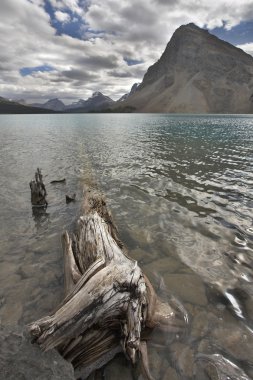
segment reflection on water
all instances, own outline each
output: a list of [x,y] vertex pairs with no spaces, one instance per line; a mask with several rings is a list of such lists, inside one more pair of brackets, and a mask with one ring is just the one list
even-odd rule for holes
[[46,228],[48,224],[50,221],[50,215],[47,211],[45,207],[32,207],[32,213],[34,221],[34,224],[37,230],[39,230],[43,228]]
[[[63,296],[61,236],[62,230],[72,228],[80,206],[83,185],[92,182],[91,170],[105,193],[119,228],[121,237],[163,298],[179,300],[189,315],[189,331],[181,337],[175,333],[161,334],[154,332],[148,344],[151,371],[156,379],[195,379],[198,367],[197,355],[219,353],[245,370],[249,376],[253,376],[253,338],[252,334],[253,320],[253,275],[252,271],[253,255],[253,171],[253,117],[247,116],[95,115],[54,115],[4,116],[0,117],[0,149],[1,222],[0,281],[0,317],[3,324],[27,323],[49,312]],[[38,166],[42,168],[44,181],[47,189],[49,206],[45,211],[35,216],[31,210],[29,182]],[[121,357],[107,366],[104,374],[106,379],[116,379],[119,369],[124,372],[125,379],[132,379],[134,375],[127,368],[127,364]],[[77,194],[75,203],[65,204],[65,194]],[[49,183],[58,178],[66,178],[66,183]],[[214,380],[217,375],[204,374]]]

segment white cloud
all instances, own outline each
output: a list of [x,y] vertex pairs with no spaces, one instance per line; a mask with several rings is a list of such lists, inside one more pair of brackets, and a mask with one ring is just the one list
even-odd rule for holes
[[253,56],[253,42],[251,43],[247,43],[239,45],[237,45],[237,47],[243,50],[247,53]]
[[[58,36],[49,17],[44,8],[44,0],[1,0],[0,5],[1,18],[0,23],[0,32],[2,37],[0,41],[0,96],[35,98],[43,97],[82,98],[88,97],[92,91],[99,90],[115,98],[119,97],[130,89],[133,83],[141,81],[144,74],[149,66],[155,62],[160,56],[176,28],[183,24],[193,22],[202,27],[206,26],[210,29],[224,25],[228,30],[242,21],[246,21],[253,18],[252,0],[234,0],[232,8],[230,0],[219,0],[219,2],[210,2],[210,0],[137,0],[87,0],[49,0],[57,20],[68,26],[74,20],[76,26],[81,17],[84,23],[80,25],[80,30],[83,36],[82,40],[62,34]],[[37,72],[25,77],[20,76],[19,70],[24,67],[34,67],[48,64],[56,69],[51,72]],[[124,59],[125,58],[144,62],[135,66],[128,66]],[[252,43],[238,46],[252,54],[253,53]]]
[[49,0],[53,7],[57,9],[65,10],[67,9],[76,14],[80,15],[84,14],[84,10],[82,6],[79,6],[79,1],[77,0]]
[[65,12],[59,11],[59,10],[55,12],[55,15],[56,19],[62,23],[67,23],[71,21],[71,18],[69,14]]

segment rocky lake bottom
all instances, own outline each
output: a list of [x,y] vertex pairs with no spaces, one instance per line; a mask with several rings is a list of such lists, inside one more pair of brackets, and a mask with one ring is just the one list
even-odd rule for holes
[[[119,230],[120,236],[129,251],[130,256],[137,260],[161,297],[169,302],[175,298],[189,318],[183,333],[153,331],[148,341],[150,370],[155,380],[214,380],[223,379],[224,367],[227,375],[233,370],[238,379],[253,378],[253,191],[253,117],[245,115],[198,116],[194,115],[95,115],[6,115],[0,117],[0,169],[1,203],[0,230],[1,241],[0,256],[0,326],[11,328],[23,327],[29,323],[51,312],[63,297],[63,267],[61,235],[65,229],[73,230],[83,196],[83,187],[96,183],[104,193]],[[48,195],[48,207],[45,212],[31,211],[29,183],[37,167],[41,167]],[[124,356],[119,356],[106,366],[96,379],[117,380],[120,372],[121,380],[142,379],[139,369],[132,370]],[[65,204],[65,194],[77,194],[75,203]],[[50,184],[52,180],[66,178],[66,183]],[[204,359],[204,355],[211,356],[217,368]]]

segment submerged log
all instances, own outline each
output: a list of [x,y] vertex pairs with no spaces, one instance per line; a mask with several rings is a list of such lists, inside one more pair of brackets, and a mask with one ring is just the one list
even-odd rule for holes
[[75,368],[81,368],[82,377],[86,378],[91,372],[105,364],[118,352],[123,351],[133,365],[140,358],[147,378],[152,379],[148,366],[146,344],[142,337],[145,329],[157,327],[179,331],[183,323],[181,319],[177,319],[176,311],[172,307],[158,299],[151,284],[138,265],[137,261],[130,258],[118,237],[117,229],[108,210],[104,199],[99,195],[87,191],[83,207],[83,215],[78,219],[76,232],[70,236],[67,231],[63,234],[65,282],[65,298],[55,311],[50,315],[30,324],[30,331],[36,342],[46,351],[56,347],[65,359],[71,362]]
[[31,202],[33,207],[47,207],[48,202],[47,202],[46,198],[47,194],[45,186],[43,182],[43,177],[40,169],[38,167],[35,173],[35,180],[32,180],[29,185],[30,185],[31,193]]
[[66,181],[66,179],[64,178],[62,179],[54,180],[50,181],[51,184],[60,183],[65,183]]

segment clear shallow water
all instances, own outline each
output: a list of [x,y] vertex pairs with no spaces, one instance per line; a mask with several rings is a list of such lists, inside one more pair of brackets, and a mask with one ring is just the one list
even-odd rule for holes
[[[97,180],[106,195],[119,229],[122,239],[163,297],[173,294],[181,301],[189,313],[190,321],[188,332],[185,336],[178,338],[172,334],[161,335],[155,332],[149,348],[151,371],[156,379],[193,379],[198,377],[195,360],[198,353],[221,353],[238,364],[253,377],[253,301],[253,268],[253,118],[248,116],[114,115],[34,115],[0,116],[0,203],[1,207],[0,290],[0,319],[3,324],[24,324],[50,312],[63,296],[61,234],[63,230],[72,228],[79,208],[84,184]],[[42,168],[48,195],[49,206],[45,215],[33,215],[31,208],[29,182],[38,166]],[[124,360],[117,359],[105,369],[106,379],[116,379],[118,371],[123,369],[126,380],[133,378]],[[65,205],[65,194],[77,193],[78,201],[74,204]],[[66,177],[66,184],[50,184],[51,180]]]

